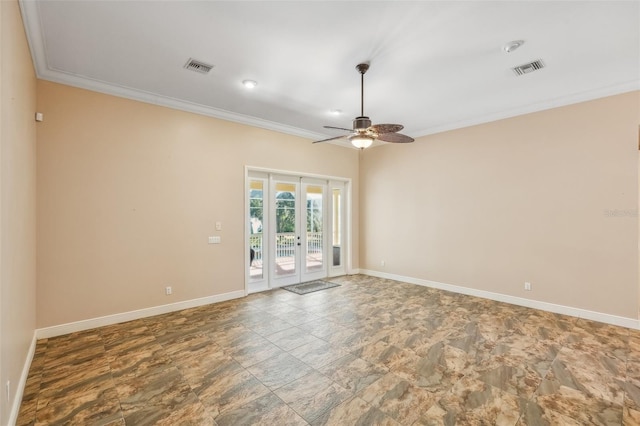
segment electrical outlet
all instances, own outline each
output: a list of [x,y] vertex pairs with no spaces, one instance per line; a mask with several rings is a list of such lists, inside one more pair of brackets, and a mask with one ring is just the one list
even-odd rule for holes
[[531,291],[532,289],[531,283],[529,282],[525,282],[524,285],[524,289],[527,291]]
[[172,293],[172,288],[171,286],[167,286],[165,289],[166,296],[167,295],[171,295]]
[[384,267],[385,265],[385,260],[381,260],[380,264]]

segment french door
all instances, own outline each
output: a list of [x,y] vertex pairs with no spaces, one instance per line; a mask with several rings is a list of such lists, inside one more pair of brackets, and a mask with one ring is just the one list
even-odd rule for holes
[[277,287],[304,282],[326,277],[327,273],[325,258],[325,240],[324,231],[327,227],[324,201],[328,183],[306,178],[295,178],[283,176],[274,176],[271,182],[271,191],[272,205],[271,216],[272,246],[275,252],[271,264],[273,268],[271,287]]
[[249,251],[248,291],[253,292],[324,278],[328,276],[344,274],[344,194],[345,183],[324,179],[259,172],[248,172]]

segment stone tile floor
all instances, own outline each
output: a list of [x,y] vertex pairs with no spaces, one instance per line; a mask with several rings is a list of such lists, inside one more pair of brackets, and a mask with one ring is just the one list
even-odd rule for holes
[[335,278],[343,286],[301,296],[281,289],[252,295],[244,298],[38,341],[18,420],[19,425],[77,424],[82,425],[448,425],[640,425],[640,332],[633,330],[364,275]]

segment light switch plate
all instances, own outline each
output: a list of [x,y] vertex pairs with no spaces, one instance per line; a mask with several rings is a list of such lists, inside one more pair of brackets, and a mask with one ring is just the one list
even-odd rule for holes
[[221,237],[219,236],[210,236],[208,239],[209,244],[220,244],[221,242]]

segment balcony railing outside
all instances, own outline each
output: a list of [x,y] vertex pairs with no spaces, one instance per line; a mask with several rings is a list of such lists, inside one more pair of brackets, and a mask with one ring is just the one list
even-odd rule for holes
[[[295,253],[296,239],[295,233],[278,233],[276,236],[276,258],[289,257],[293,257]],[[307,232],[307,253],[323,253],[323,237],[322,232]],[[254,250],[254,261],[262,261],[263,234],[261,233],[250,235],[250,248]]]
[[322,253],[323,249],[323,236],[322,232],[307,232],[307,245],[308,253]]
[[250,248],[255,251],[254,252],[254,261],[257,260],[262,261],[262,243],[263,237],[262,233],[257,233],[259,234],[251,234],[250,239]]

